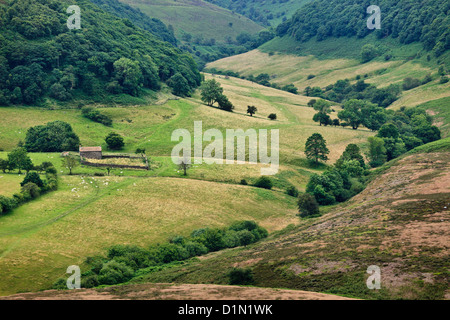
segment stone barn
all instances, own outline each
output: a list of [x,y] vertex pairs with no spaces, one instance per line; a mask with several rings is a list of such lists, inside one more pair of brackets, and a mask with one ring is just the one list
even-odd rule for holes
[[90,159],[102,159],[102,148],[100,147],[81,147],[80,145],[79,151],[80,157]]

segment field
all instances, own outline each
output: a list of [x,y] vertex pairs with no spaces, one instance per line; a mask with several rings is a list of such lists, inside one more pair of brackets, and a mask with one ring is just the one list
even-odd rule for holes
[[[267,72],[272,78],[271,82],[281,85],[292,83],[302,92],[308,86],[312,87],[317,86],[324,88],[328,85],[333,84],[338,80],[349,79],[356,83],[356,76],[367,76],[365,82],[373,84],[380,88],[393,84],[401,84],[406,77],[411,77],[421,79],[427,74],[431,74],[434,80],[431,82],[408,91],[404,91],[399,99],[388,108],[397,109],[403,106],[411,107],[450,96],[450,83],[440,84],[436,69],[422,61],[407,61],[401,60],[383,61],[378,59],[361,65],[358,59],[341,58],[337,59],[331,57],[326,59],[322,59],[311,55],[303,56],[279,53],[273,55],[265,52],[261,48],[240,55],[222,59],[208,64],[207,69],[214,68],[218,70],[239,72],[242,76],[256,75]],[[309,75],[315,75],[313,79],[307,79]]]
[[[176,167],[168,158],[177,142],[171,142],[171,133],[177,129],[187,129],[193,133],[193,121],[202,121],[203,131],[213,128],[219,129],[226,140],[226,129],[280,129],[280,165],[285,167],[294,176],[298,176],[303,182],[296,186],[303,188],[304,174],[322,168],[311,168],[306,161],[303,151],[306,139],[315,132],[321,133],[327,141],[330,152],[330,164],[338,159],[348,143],[364,143],[367,137],[372,136],[372,132],[362,129],[356,131],[342,128],[321,127],[312,121],[314,110],[306,106],[310,98],[292,94],[252,83],[241,79],[219,77],[215,77],[223,86],[226,94],[235,105],[235,111],[230,113],[206,106],[201,101],[198,93],[191,98],[168,101],[164,104],[138,107],[107,107],[100,109],[113,119],[113,127],[109,128],[81,117],[81,111],[73,109],[48,110],[28,107],[18,108],[0,108],[0,126],[0,146],[6,151],[11,150],[20,140],[24,140],[28,127],[46,123],[50,121],[61,120],[70,123],[79,136],[83,146],[102,146],[105,151],[108,150],[103,138],[110,132],[114,130],[125,137],[125,148],[122,152],[134,153],[137,148],[145,148],[149,157],[154,160],[154,171],[137,173],[137,175],[153,176],[163,172],[165,176],[177,174]],[[238,181],[248,177],[239,170],[249,170],[253,165],[242,165],[233,175],[234,169],[226,170],[232,181]],[[67,170],[60,167],[59,155],[55,154],[44,155],[34,154],[37,163],[55,158],[55,165],[67,175]],[[197,177],[205,176],[206,180],[217,180],[213,175],[220,170],[203,168]],[[83,174],[92,174],[100,169],[78,167],[74,173]],[[252,117],[246,115],[247,105],[256,105],[259,111]],[[273,121],[266,118],[271,113],[276,113],[279,120]],[[213,76],[206,74],[207,80]],[[123,174],[133,174],[125,170]],[[203,142],[204,148],[209,142]],[[331,115],[336,118],[336,112]],[[7,157],[4,152],[2,157]],[[193,173],[198,169],[193,168]]]
[[[331,152],[329,164],[335,163],[348,143],[358,143],[364,150],[366,138],[375,134],[365,129],[356,130],[319,126],[311,120],[315,110],[305,106],[310,98],[266,87],[237,78],[205,74],[206,79],[214,78],[222,84],[225,93],[236,107],[232,114],[203,104],[197,91],[191,98],[171,100],[159,104],[136,107],[102,107],[102,112],[113,118],[113,127],[109,128],[85,119],[77,109],[46,109],[29,107],[0,109],[0,144],[5,151],[0,153],[0,158],[6,158],[7,154],[20,140],[24,140],[28,127],[56,120],[63,120],[71,124],[84,146],[102,145],[108,153],[103,139],[112,130],[125,136],[125,149],[120,152],[134,153],[135,148],[146,148],[152,170],[113,170],[111,176],[95,177],[96,173],[106,174],[106,170],[87,166],[76,167],[73,176],[68,176],[68,170],[62,167],[60,153],[31,153],[30,157],[36,165],[48,160],[54,164],[60,177],[59,189],[21,206],[0,219],[0,295],[48,289],[57,278],[64,276],[66,267],[75,263],[85,269],[84,259],[89,255],[104,254],[106,248],[117,243],[143,245],[160,243],[177,234],[186,235],[196,228],[226,226],[237,220],[254,220],[275,234],[289,225],[298,225],[296,199],[285,194],[287,187],[294,186],[303,191],[311,174],[326,169],[325,165],[313,166],[306,161],[303,151],[306,138],[317,131],[323,135]],[[259,189],[251,186],[260,175],[261,165],[248,163],[241,165],[193,165],[186,178],[170,157],[171,151],[177,142],[171,141],[171,133],[177,129],[188,129],[192,134],[194,121],[202,121],[203,131],[216,127],[226,140],[226,129],[280,129],[280,170],[272,179],[274,183],[273,190]],[[13,190],[18,191],[20,179],[16,173],[7,174],[9,186],[3,183],[0,192],[7,195]],[[252,117],[246,114],[247,105],[256,105],[259,111]],[[200,278],[190,278],[189,282],[204,281],[209,271]],[[275,122],[266,118],[272,112],[279,116]],[[250,185],[245,186],[239,183],[245,178]],[[441,109],[441,116],[447,117],[446,109]],[[166,275],[157,275],[157,279],[166,279]],[[339,108],[335,106],[334,118]],[[325,208],[325,213],[333,208]]]
[[[43,204],[40,200],[19,209],[13,215],[2,218],[2,232],[9,231],[8,237],[0,233],[1,247],[8,249],[0,253],[1,294],[47,288],[56,274],[64,277],[65,266],[74,263],[82,263],[81,256],[100,252],[104,246],[119,242],[144,245],[164,240],[174,234],[186,234],[189,228],[195,228],[201,223],[212,226],[225,225],[236,219],[254,218],[271,231],[269,238],[253,245],[213,253],[142,275],[123,286],[90,290],[50,291],[12,296],[7,299],[125,299],[139,297],[143,299],[172,299],[213,297],[217,299],[235,299],[236,290],[223,285],[227,283],[226,273],[233,267],[251,268],[255,275],[255,287],[240,288],[240,298],[315,299],[340,298],[298,290],[320,292],[353,298],[376,299],[448,299],[448,250],[445,231],[449,228],[448,207],[450,203],[449,174],[449,150],[450,142],[448,138],[420,148],[382,167],[367,189],[347,203],[328,209],[322,217],[299,220],[293,217],[295,202],[278,193],[241,186],[228,186],[223,184],[188,180],[156,178],[100,178],[64,177],[61,191],[48,196],[55,197],[65,209],[52,206],[39,215],[34,210]],[[368,266],[374,264],[382,266],[382,290],[370,290],[365,286]],[[204,201],[218,194],[222,195],[214,201]],[[82,191],[84,199],[78,198],[76,193]],[[86,201],[95,195],[98,200]],[[127,207],[127,212],[121,211],[119,207]]]
[[1,173],[0,176],[0,195],[4,195],[5,196],[10,197],[15,193],[19,192],[20,190],[20,184],[23,180],[25,176],[25,174],[20,175],[18,174]]
[[[308,98],[269,88],[236,78],[215,77],[223,86],[226,94],[236,106],[235,112],[229,113],[202,104],[199,93],[188,99],[170,100],[161,104],[136,107],[102,107],[102,112],[113,118],[113,127],[109,128],[85,119],[77,109],[47,109],[28,107],[0,109],[0,144],[5,151],[0,152],[0,158],[6,158],[7,154],[20,140],[24,140],[28,127],[56,120],[68,121],[80,138],[83,146],[101,145],[108,154],[103,138],[112,130],[125,136],[125,149],[120,153],[133,153],[136,148],[146,148],[152,170],[114,169],[108,177],[105,169],[83,166],[75,167],[73,176],[62,166],[60,153],[29,153],[34,164],[51,161],[59,173],[59,189],[21,206],[0,219],[0,259],[1,295],[33,290],[48,289],[57,278],[63,276],[68,265],[81,264],[88,255],[102,254],[108,246],[119,243],[147,245],[166,241],[168,237],[178,234],[188,234],[194,229],[209,226],[225,226],[237,220],[254,220],[272,232],[298,222],[296,200],[285,193],[287,187],[294,186],[303,191],[311,173],[324,171],[325,166],[312,166],[306,161],[303,151],[306,138],[315,132],[321,132],[329,143],[331,164],[339,157],[347,144],[353,142],[361,144],[374,133],[363,130],[356,131],[342,128],[320,127],[312,121],[313,110],[307,106]],[[220,165],[194,164],[186,176],[172,161],[170,155],[177,142],[171,142],[171,133],[176,129],[185,128],[192,132],[193,121],[203,121],[203,130],[218,128],[226,140],[226,129],[280,129],[280,170],[273,178],[274,190],[259,189],[251,186],[261,174],[261,164]],[[7,195],[18,191],[21,178],[16,173],[7,174],[11,188],[3,184],[0,193]],[[248,103],[257,106],[259,111],[252,118],[245,113]],[[275,112],[279,119],[275,121],[267,119],[268,114]],[[246,179],[249,186],[240,185],[241,179]],[[105,177],[93,177],[101,172]],[[206,74],[207,80],[213,76]]]
[[264,28],[244,16],[242,16],[234,13],[228,10],[214,5],[205,1],[199,0],[154,0],[150,1],[140,0],[120,0],[133,7],[138,8],[144,13],[151,17],[158,18],[167,25],[172,25],[175,31],[175,35],[179,38],[185,33],[189,33],[194,36],[201,36],[205,39],[209,39],[213,38],[223,43],[227,37],[236,38],[241,32],[256,33]]

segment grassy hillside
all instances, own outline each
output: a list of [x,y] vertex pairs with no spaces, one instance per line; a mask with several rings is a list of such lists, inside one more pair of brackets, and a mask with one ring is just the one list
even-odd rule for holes
[[[368,299],[448,299],[449,263],[449,249],[446,242],[446,232],[450,226],[448,212],[450,203],[449,174],[450,142],[448,138],[419,148],[411,153],[386,165],[363,192],[348,202],[333,209],[320,218],[302,219],[298,226],[293,225],[257,244],[210,255],[199,261],[192,261],[184,265],[149,274],[136,282],[214,283],[219,284],[227,283],[226,273],[233,267],[251,268],[255,275],[255,285],[259,287],[278,287],[329,293]],[[367,267],[377,265],[381,270],[381,290],[370,290],[366,287]]]
[[81,265],[87,256],[103,253],[106,248],[117,243],[128,244],[146,245],[164,242],[170,237],[178,234],[186,235],[198,228],[225,226],[237,220],[256,220],[271,231],[277,230],[295,221],[295,199],[286,195],[249,187],[191,180],[159,178],[105,177],[104,178],[74,177],[65,176],[60,179],[60,189],[15,210],[13,214],[2,217],[0,229],[0,275],[2,279],[0,286],[0,295],[49,288],[58,277],[64,276],[66,267],[73,264]]
[[[21,140],[25,139],[26,131],[29,127],[55,120],[62,120],[71,124],[74,130],[78,134],[83,145],[100,145],[106,148],[104,137],[111,131],[116,131],[125,137],[125,152],[132,152],[139,147],[146,148],[150,156],[170,156],[172,148],[177,144],[169,140],[174,129],[184,128],[193,131],[193,121],[203,120],[203,129],[216,128],[222,131],[224,136],[227,128],[245,129],[276,128],[280,129],[280,151],[281,163],[304,163],[303,149],[306,138],[315,132],[320,132],[326,139],[331,151],[330,158],[331,163],[339,157],[348,143],[364,141],[367,137],[373,135],[371,131],[326,127],[319,127],[312,119],[314,110],[306,106],[309,98],[258,85],[242,79],[215,77],[223,86],[226,94],[236,107],[233,113],[227,113],[218,109],[205,106],[200,100],[199,93],[188,99],[171,100],[164,104],[133,108],[107,107],[100,109],[113,119],[113,127],[109,128],[82,117],[81,111],[74,109],[49,110],[34,108],[0,108],[0,114],[3,119],[0,125],[0,145],[5,151],[9,151]],[[246,114],[247,107],[250,103],[258,108],[256,115],[251,117]],[[276,113],[279,120],[273,121],[266,118],[271,113]],[[212,76],[206,75],[207,80]]]
[[[403,106],[410,107],[420,105],[437,99],[435,104],[430,104],[430,110],[437,108],[445,108],[447,99],[450,95],[450,83],[441,84],[436,61],[428,62],[425,55],[413,60],[404,60],[399,58],[388,61],[378,59],[362,64],[355,58],[339,57],[307,55],[299,55],[279,53],[267,53],[266,48],[272,41],[259,49],[240,55],[226,58],[210,63],[206,66],[207,70],[213,69],[236,72],[245,77],[266,73],[271,76],[271,82],[281,85],[293,83],[301,93],[307,87],[319,87],[323,88],[334,83],[338,80],[348,79],[355,83],[357,77],[361,77],[367,83],[373,84],[380,88],[395,84],[401,85],[406,77],[421,78],[427,74],[431,74],[433,81],[408,91],[403,91],[399,99],[392,104],[390,108],[397,109]],[[342,45],[344,40],[325,40],[324,43],[341,42]],[[402,48],[407,51],[406,47]]]
[[[133,7],[138,8],[144,13],[151,17],[158,18],[166,24],[174,27],[176,37],[180,39],[185,32],[191,34],[195,37],[202,37],[205,39],[209,39],[213,38],[220,42],[225,42],[226,38],[230,37],[234,39],[242,32],[256,33],[263,28],[249,19],[225,9],[219,7],[202,0],[140,0],[120,0],[128,4]],[[228,25],[232,22],[232,26]]]

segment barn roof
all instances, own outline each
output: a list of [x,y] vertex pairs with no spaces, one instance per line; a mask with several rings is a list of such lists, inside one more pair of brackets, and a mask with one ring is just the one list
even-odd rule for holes
[[100,147],[80,147],[79,150],[81,152],[97,152],[102,151],[102,148]]

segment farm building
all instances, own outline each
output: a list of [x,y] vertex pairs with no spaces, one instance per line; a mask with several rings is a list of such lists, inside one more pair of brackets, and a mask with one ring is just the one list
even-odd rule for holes
[[102,148],[100,147],[81,147],[80,145],[79,151],[80,157],[90,159],[102,159]]

